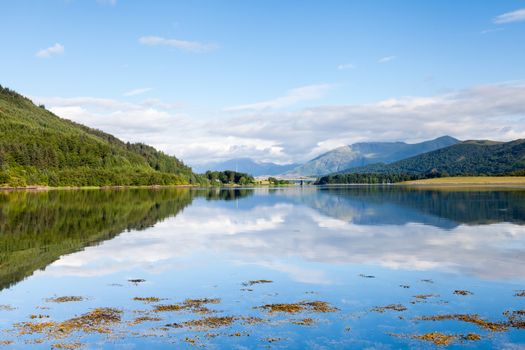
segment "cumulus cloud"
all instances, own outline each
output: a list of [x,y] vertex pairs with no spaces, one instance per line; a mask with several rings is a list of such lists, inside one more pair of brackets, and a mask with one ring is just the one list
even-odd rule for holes
[[35,55],[40,58],[49,58],[55,55],[59,55],[64,53],[65,49],[64,46],[58,43],[55,43],[54,45],[44,49],[39,50]]
[[[278,140],[284,154],[292,155],[293,160],[304,160],[317,155],[311,151],[327,142],[331,146],[335,146],[333,140],[338,140],[340,144],[376,140],[394,140],[419,141],[446,134],[466,139],[481,138],[511,139],[525,137],[525,86],[514,84],[502,84],[476,87],[447,94],[430,97],[407,97],[390,99],[370,104],[354,105],[333,105],[310,108],[289,112],[272,112],[250,113],[226,122],[227,130],[216,129],[216,132]],[[502,130],[506,126],[511,128]]]
[[386,63],[391,61],[397,58],[397,56],[387,56],[380,58],[378,61],[378,63]]
[[203,43],[195,41],[189,41],[177,39],[169,39],[161,37],[155,36],[144,36],[139,38],[139,43],[144,45],[153,46],[164,46],[173,47],[183,51],[195,53],[204,53],[212,51],[217,49],[219,47],[215,44],[207,43]]
[[315,85],[310,85],[297,88],[288,91],[286,95],[273,99],[255,103],[229,107],[224,110],[228,111],[258,110],[275,109],[289,107],[301,102],[316,99],[323,97],[326,92],[335,86],[331,84],[319,84]]
[[500,24],[510,23],[514,22],[525,21],[525,8],[524,8],[513,11],[505,13],[496,17],[493,19],[493,23]]
[[291,90],[288,95],[275,100],[234,108],[235,113],[223,112],[214,117],[205,118],[186,111],[183,106],[155,100],[132,103],[117,100],[88,97],[66,98],[35,98],[35,102],[44,104],[58,115],[109,132],[127,141],[148,143],[193,164],[247,156],[260,161],[291,162],[306,161],[326,151],[342,145],[364,141],[397,141],[418,142],[447,134],[462,139],[489,139],[506,140],[525,138],[525,85],[518,83],[507,83],[481,86],[429,97],[413,96],[388,99],[368,104],[328,105],[284,111],[279,109],[321,94],[328,88],[299,89]]
[[49,98],[35,98],[36,102],[44,104],[54,113],[65,118],[118,135],[124,138],[128,141],[133,141],[135,135],[146,133],[151,133],[161,131],[174,123],[184,124],[184,117],[180,114],[173,114],[161,107],[163,103],[155,104],[153,100],[148,100],[142,103],[131,103],[110,99],[90,97],[62,98],[58,97],[53,97]]
[[123,96],[134,96],[142,94],[148,92],[152,90],[152,88],[137,88],[139,89],[134,89],[123,93]]

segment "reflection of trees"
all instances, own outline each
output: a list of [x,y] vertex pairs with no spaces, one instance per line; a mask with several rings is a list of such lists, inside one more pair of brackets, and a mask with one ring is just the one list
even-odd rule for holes
[[252,195],[254,191],[253,189],[233,188],[220,189],[218,188],[214,188],[207,190],[205,196],[207,200],[233,200],[243,198]]
[[193,197],[204,197],[208,199],[228,200],[242,197],[252,194],[250,190],[235,189],[222,191],[215,189],[208,190],[178,189],[146,189],[108,190],[55,191],[43,192],[0,192],[0,289],[8,287],[28,276],[38,269],[42,269],[63,255],[78,251],[86,247],[114,237],[125,230],[142,230],[168,217],[176,215],[193,201]]
[[341,219],[352,219],[355,223],[370,224],[401,224],[407,222],[418,222],[443,227],[450,227],[459,224],[475,225],[502,222],[509,222],[519,224],[525,224],[525,190],[492,190],[480,189],[458,190],[442,190],[419,188],[408,188],[396,186],[355,186],[353,187],[325,188],[321,191],[321,195],[313,195],[304,197],[305,204],[313,207],[327,215]]

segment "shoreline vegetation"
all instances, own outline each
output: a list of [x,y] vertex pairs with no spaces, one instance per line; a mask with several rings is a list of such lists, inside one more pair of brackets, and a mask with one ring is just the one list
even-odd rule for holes
[[[462,176],[460,177],[445,177],[406,181],[391,183],[336,183],[309,185],[307,184],[303,186],[314,187],[325,186],[329,187],[344,186],[410,186],[433,187],[504,187],[512,187],[514,186],[525,187],[525,176]],[[283,183],[278,183],[267,181],[256,181],[241,184],[235,183],[223,183],[212,185],[145,185],[137,186],[129,185],[83,186],[0,186],[0,191],[26,190],[33,191],[64,190],[85,190],[94,189],[107,190],[130,189],[154,189],[177,188],[211,189],[264,188],[268,187],[272,188],[293,187],[300,185],[289,182]]]

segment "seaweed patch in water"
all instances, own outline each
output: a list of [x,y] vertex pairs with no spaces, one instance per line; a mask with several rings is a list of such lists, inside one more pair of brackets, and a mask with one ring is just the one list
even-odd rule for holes
[[473,293],[469,291],[465,290],[455,290],[453,293],[453,294],[460,295],[464,296],[473,295]]
[[303,302],[303,305],[307,306],[309,311],[311,311],[319,313],[324,313],[335,312],[339,310],[335,307],[331,306],[328,302],[320,301],[314,301],[310,302]]
[[296,304],[290,303],[292,304],[267,304],[260,307],[259,308],[263,309],[271,313],[279,312],[288,313],[296,313],[301,312],[305,310],[305,307],[301,304]]
[[446,315],[426,316],[416,318],[416,320],[433,321],[456,320],[469,323],[475,324],[487,330],[495,332],[500,332],[508,330],[508,324],[501,322],[492,322],[481,319],[478,314],[444,314]]
[[248,325],[252,325],[259,324],[266,322],[265,320],[259,317],[251,316],[245,316],[247,317],[242,317],[243,323]]
[[52,345],[52,349],[68,349],[70,350],[79,349],[84,345],[80,343],[56,343]]
[[45,322],[24,322],[15,324],[15,327],[17,327],[20,335],[40,333],[48,332],[49,331],[57,326],[57,322],[47,321]]
[[420,335],[416,335],[412,336],[412,338],[431,342],[436,345],[439,346],[447,346],[451,344],[458,339],[455,335],[446,334],[438,332],[430,332],[432,333],[428,333]]
[[165,304],[161,305],[156,305],[154,309],[155,312],[164,312],[179,311],[184,310],[184,307],[182,305],[176,304]]
[[460,337],[462,340],[473,341],[477,341],[481,340],[481,336],[479,334],[473,333],[469,333],[465,335],[461,335]]
[[161,321],[162,319],[158,317],[145,316],[141,316],[134,319],[133,321],[129,322],[129,325],[133,326],[136,325],[141,324],[145,322],[148,322]]
[[242,285],[246,287],[248,287],[252,286],[256,284],[262,284],[273,283],[273,281],[271,280],[259,279],[261,280],[252,280],[247,282],[243,282]]
[[133,300],[137,301],[141,301],[147,303],[153,303],[158,302],[165,299],[163,299],[156,297],[134,297]]
[[201,307],[206,304],[219,304],[221,299],[217,298],[204,298],[202,299],[186,299],[183,303],[186,307],[193,308],[197,308]]
[[283,340],[283,338],[273,337],[267,337],[269,338],[264,338],[263,341],[270,343],[278,342]]
[[297,313],[305,311],[320,313],[325,313],[338,311],[338,309],[332,306],[328,303],[323,301],[314,301],[308,302],[304,301],[299,303],[277,304],[267,304],[256,308],[264,309],[270,313],[282,312],[280,313]]
[[426,302],[427,299],[435,297],[439,297],[439,295],[433,294],[419,294],[421,295],[417,295],[413,296],[414,300],[410,301],[411,304],[422,303]]
[[391,305],[381,306],[375,307],[371,309],[371,311],[376,312],[383,313],[388,310],[394,310],[392,311],[402,312],[407,310],[407,309],[404,305],[400,304],[389,304]]
[[415,297],[413,298],[425,300],[432,297],[437,297],[440,295],[428,294],[421,294],[419,295],[412,296]]
[[303,318],[305,319],[293,320],[291,322],[292,324],[306,326],[310,326],[314,324],[315,322],[315,320],[311,318]]
[[59,297],[56,297],[44,299],[46,300],[46,302],[60,303],[73,302],[78,302],[83,301],[86,299],[84,297],[80,296],[63,296]]
[[181,325],[192,328],[204,329],[217,328],[229,326],[238,319],[232,316],[221,316],[219,317],[208,317],[200,319],[188,321],[185,322]]
[[51,321],[39,322],[26,322],[15,324],[21,335],[27,334],[44,333],[53,338],[63,338],[74,332],[97,333],[111,333],[111,326],[121,322],[121,315],[122,311],[112,308],[97,308],[87,313],[82,315],[59,323]]
[[32,314],[28,317],[31,319],[40,319],[47,318],[51,317],[49,315],[37,314]]
[[[419,335],[414,335],[410,338],[415,339],[432,342],[435,346],[447,346],[457,341],[462,341],[460,342],[469,341],[477,341],[481,340],[481,336],[475,333],[461,334],[447,334],[439,332],[432,332]],[[398,334],[393,336],[399,336]]]
[[506,311],[502,314],[508,318],[510,326],[515,327],[513,328],[525,329],[525,310],[517,310],[513,311]]
[[214,312],[203,305],[210,304],[219,304],[221,299],[216,298],[210,299],[212,298],[204,298],[202,299],[187,299],[181,303],[174,304],[156,305],[153,312],[185,311],[189,311],[204,314],[211,313]]
[[185,337],[184,341],[189,344],[194,345],[199,345],[200,340],[198,336],[194,336],[196,337]]

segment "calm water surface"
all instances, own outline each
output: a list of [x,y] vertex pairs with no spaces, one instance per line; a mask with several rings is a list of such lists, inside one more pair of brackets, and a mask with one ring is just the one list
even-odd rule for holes
[[[243,349],[260,348],[361,349],[436,348],[433,341],[417,338],[426,335],[436,341],[445,340],[449,348],[525,349],[525,296],[518,296],[525,288],[525,190],[497,189],[443,190],[367,187],[307,188],[208,190],[175,189],[24,192],[0,192],[0,347],[45,349],[62,347],[92,349],[177,348]],[[297,313],[273,312],[260,306],[295,303]],[[49,298],[76,296],[82,300],[58,303]],[[323,302],[330,312],[319,312],[308,302]],[[87,319],[95,310],[102,310],[102,320]],[[207,299],[194,302],[191,306],[183,300]],[[423,319],[443,314],[439,320]],[[249,283],[261,279],[268,283]]]

